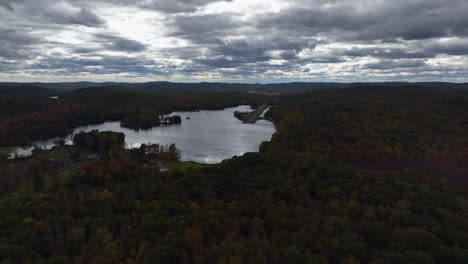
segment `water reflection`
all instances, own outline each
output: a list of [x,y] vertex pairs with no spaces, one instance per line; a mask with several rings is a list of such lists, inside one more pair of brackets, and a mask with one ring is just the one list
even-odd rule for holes
[[[134,148],[139,146],[144,143],[156,143],[162,145],[168,145],[174,142],[181,153],[181,160],[212,164],[220,162],[225,159],[248,152],[257,152],[262,141],[269,141],[275,130],[273,123],[265,120],[260,120],[253,124],[244,124],[233,116],[234,111],[251,111],[250,106],[241,106],[217,111],[179,112],[171,113],[174,115],[180,115],[182,118],[182,124],[169,126],[157,127],[147,130],[136,131],[120,127],[120,122],[107,122],[102,124],[79,127],[74,130],[74,133],[65,139],[67,144],[71,144],[72,135],[81,131],[88,132],[92,130],[121,132],[125,134],[127,148]],[[55,141],[59,138],[55,138],[47,140],[35,142],[34,145],[45,149],[49,149],[55,145]],[[23,156],[30,155],[33,148],[29,147],[24,148],[18,147],[13,151],[12,156],[16,155]]]

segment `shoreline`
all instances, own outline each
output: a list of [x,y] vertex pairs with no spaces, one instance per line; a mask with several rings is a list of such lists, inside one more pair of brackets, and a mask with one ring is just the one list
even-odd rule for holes
[[267,103],[263,103],[263,104],[257,107],[254,111],[250,112],[236,112],[234,113],[235,117],[242,121],[243,123],[247,123],[252,124],[259,120],[263,112],[268,108],[268,104]]

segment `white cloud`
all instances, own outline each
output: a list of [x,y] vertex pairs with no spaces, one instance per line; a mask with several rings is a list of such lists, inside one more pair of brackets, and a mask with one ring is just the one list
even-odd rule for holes
[[468,21],[464,19],[468,6],[463,0],[397,0],[393,1],[339,0],[335,1],[315,0],[234,0],[230,1],[208,0],[193,0],[180,2],[144,0],[77,1],[65,0],[60,1],[44,0],[29,1],[21,0],[13,1],[5,0],[0,6],[0,81],[71,80],[147,81],[158,80],[187,81],[328,81],[439,80],[468,81]]

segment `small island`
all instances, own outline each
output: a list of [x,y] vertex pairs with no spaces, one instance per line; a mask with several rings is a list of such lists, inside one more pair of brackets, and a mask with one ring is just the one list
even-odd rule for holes
[[162,125],[179,124],[183,123],[182,122],[182,120],[181,116],[177,115],[173,115],[175,116],[162,116],[159,118],[161,126]]
[[244,123],[248,123],[252,124],[259,120],[262,113],[267,109],[268,105],[265,103],[258,106],[257,106],[255,110],[251,112],[245,112],[235,111],[234,114],[235,117],[240,120]]
[[128,128],[136,130],[143,129],[149,129],[153,127],[169,125],[178,124],[182,124],[182,117],[177,115],[169,116],[160,115],[156,118],[143,115],[144,116],[137,116],[129,115],[121,120],[122,127]]

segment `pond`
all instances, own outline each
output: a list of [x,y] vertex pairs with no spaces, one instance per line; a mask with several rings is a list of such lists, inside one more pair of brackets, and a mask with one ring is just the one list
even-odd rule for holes
[[[219,163],[223,160],[249,152],[257,152],[262,141],[269,141],[276,130],[272,122],[265,120],[259,120],[253,124],[245,124],[233,116],[235,111],[252,111],[251,106],[239,106],[222,110],[210,111],[203,110],[194,112],[175,112],[170,115],[178,115],[182,117],[182,124],[178,125],[163,126],[150,129],[137,131],[121,127],[119,122],[108,122],[100,124],[75,128],[73,133],[65,139],[67,144],[71,144],[73,135],[82,131],[88,132],[92,130],[121,132],[125,134],[126,148],[135,148],[144,143],[156,143],[162,145],[168,145],[174,142],[180,151],[182,161],[191,161],[201,163],[212,164]],[[26,156],[31,155],[33,147],[17,147],[11,149],[11,157],[17,156]],[[49,149],[55,146],[55,141],[59,138],[54,138],[47,140],[34,142],[32,145],[45,149]]]

